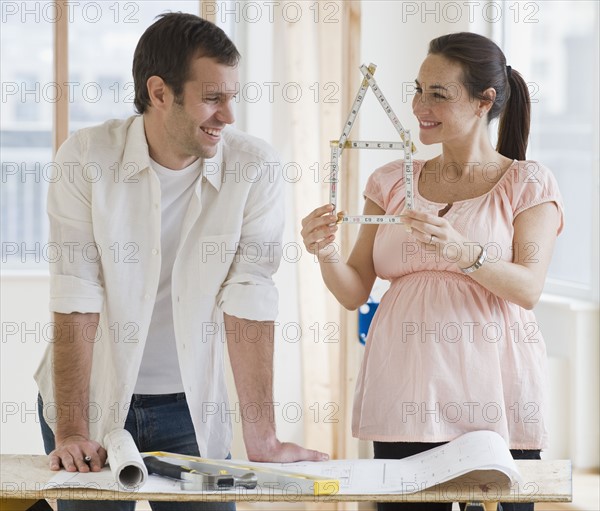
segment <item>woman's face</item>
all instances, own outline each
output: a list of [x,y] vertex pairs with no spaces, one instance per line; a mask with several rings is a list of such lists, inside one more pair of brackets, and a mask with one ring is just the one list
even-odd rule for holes
[[439,55],[428,55],[422,64],[416,82],[416,91],[412,104],[413,112],[419,121],[419,137],[421,142],[426,145],[437,143],[451,144],[456,143],[461,144],[469,137],[473,137],[485,120],[479,114],[485,115],[481,108],[481,100],[469,96],[467,88],[463,83],[463,73],[460,65]]

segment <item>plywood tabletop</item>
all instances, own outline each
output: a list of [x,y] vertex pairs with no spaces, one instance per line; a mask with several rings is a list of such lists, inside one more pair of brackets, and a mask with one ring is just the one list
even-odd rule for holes
[[248,493],[243,490],[217,493],[169,493],[125,492],[113,490],[101,490],[94,486],[71,488],[44,488],[56,473],[48,469],[48,456],[26,455],[0,455],[0,482],[2,499],[37,499],[120,500],[181,501],[197,501],[218,502],[234,500],[240,502],[308,502],[362,501],[435,502],[481,501],[524,502],[568,502],[572,501],[571,464],[569,460],[515,460],[523,479],[520,484],[507,485],[487,484],[485,472],[470,474],[443,484],[412,494],[353,495],[349,494],[340,494],[324,496],[279,492],[267,489],[259,493]]

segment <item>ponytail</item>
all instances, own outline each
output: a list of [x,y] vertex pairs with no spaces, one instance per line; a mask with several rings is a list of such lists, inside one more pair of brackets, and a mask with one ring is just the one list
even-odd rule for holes
[[530,128],[530,98],[528,88],[521,74],[507,66],[508,81],[510,93],[508,99],[500,117],[498,132],[498,139],[496,150],[501,154],[509,158],[519,160],[525,160]]

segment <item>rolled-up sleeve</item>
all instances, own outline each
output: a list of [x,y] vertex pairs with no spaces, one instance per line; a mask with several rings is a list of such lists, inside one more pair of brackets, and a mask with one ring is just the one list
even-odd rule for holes
[[219,307],[227,314],[241,318],[259,321],[273,321],[278,315],[278,292],[272,277],[277,270],[281,261],[284,214],[283,180],[279,170],[281,166],[272,164],[274,158],[270,163],[270,168],[277,168],[278,172],[268,172],[263,174],[260,180],[252,184],[244,210],[244,218],[237,252],[226,279],[223,284],[217,300]]
[[49,249],[53,252],[49,262],[50,278],[50,311],[67,314],[73,312],[92,313],[101,312],[104,300],[99,249],[95,243],[92,224],[92,179],[86,179],[85,168],[85,144],[81,134],[77,132],[63,144],[57,153],[51,181],[49,185],[47,210],[50,224]]

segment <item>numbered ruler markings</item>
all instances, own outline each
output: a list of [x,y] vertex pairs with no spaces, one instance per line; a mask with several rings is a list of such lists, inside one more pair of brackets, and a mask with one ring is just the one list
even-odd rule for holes
[[332,214],[335,214],[336,209],[337,205],[337,186],[339,182],[338,173],[339,175],[339,157],[340,149],[336,141],[332,141],[330,145],[331,151],[331,156],[330,163],[331,167],[330,172],[330,202],[334,207]]
[[401,224],[402,222],[400,216],[390,215],[357,215],[353,216],[349,215],[344,215],[338,223],[366,224]]
[[[347,119],[341,136],[338,142],[340,151],[338,155],[341,155],[345,146],[345,144],[351,131],[361,106],[369,87],[369,83],[365,77],[362,81],[354,101]],[[374,74],[377,66],[371,63],[367,69],[372,74]]]
[[411,146],[412,147],[410,131],[406,129],[405,133],[404,148],[404,159],[405,167],[404,165],[405,179],[405,200],[406,208],[410,210],[414,209],[413,196],[413,162]]
[[404,142],[397,142],[375,141],[354,141],[346,140],[344,147],[350,149],[371,149],[394,150],[404,150],[405,146]]

